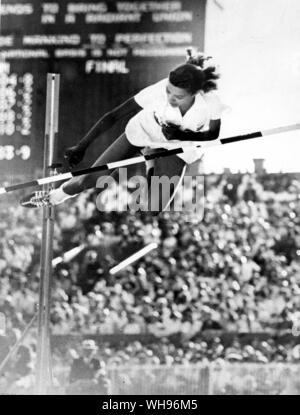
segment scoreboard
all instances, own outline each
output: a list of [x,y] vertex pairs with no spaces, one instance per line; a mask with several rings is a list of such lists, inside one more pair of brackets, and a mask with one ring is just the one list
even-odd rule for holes
[[[184,61],[187,47],[191,45],[203,49],[204,40],[205,0],[134,1],[110,0],[96,2],[76,1],[2,0],[0,12],[0,165],[1,173],[33,175],[36,169],[42,167],[47,72],[52,72],[61,74],[60,91],[58,148],[58,161],[62,161],[63,150],[67,147],[73,145],[87,132],[100,116],[143,88],[167,76],[170,69]],[[104,150],[122,131],[128,120],[122,120],[92,145],[82,166],[87,165],[94,161],[95,155]]]
[[31,135],[32,113],[33,74],[29,72],[20,76],[16,73],[10,73],[10,64],[0,63],[1,68],[0,77],[0,137],[11,137],[11,139],[1,141],[0,150],[0,161],[11,160],[18,156],[23,160],[29,160],[31,155],[31,148],[29,144],[29,140],[20,141],[20,146],[15,147],[18,140],[16,140],[17,135],[26,138]]

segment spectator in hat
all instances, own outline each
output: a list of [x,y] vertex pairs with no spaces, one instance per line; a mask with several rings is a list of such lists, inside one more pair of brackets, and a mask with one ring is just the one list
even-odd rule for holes
[[73,361],[70,372],[69,379],[70,383],[74,382],[81,379],[93,379],[96,375],[97,372],[101,367],[99,359],[95,356],[98,350],[98,346],[96,345],[95,341],[91,339],[87,339],[82,342],[82,351],[81,356],[76,356]]
[[98,351],[98,347],[93,339],[87,339],[82,342],[82,352],[81,356],[75,356],[72,363],[69,378],[70,384],[67,390],[67,394],[89,394],[106,395],[110,393],[111,385],[106,373],[105,365],[105,361],[100,361],[96,355]]

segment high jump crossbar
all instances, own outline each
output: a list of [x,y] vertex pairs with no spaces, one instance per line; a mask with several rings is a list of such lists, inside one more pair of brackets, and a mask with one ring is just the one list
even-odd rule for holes
[[167,157],[195,150],[197,148],[205,150],[207,148],[215,146],[224,145],[246,140],[278,134],[284,133],[300,129],[300,123],[288,125],[274,128],[253,132],[248,134],[240,135],[224,138],[222,138],[216,142],[215,141],[209,142],[199,145],[189,145],[182,147],[184,143],[176,143],[172,149],[157,152],[157,153],[135,157],[114,162],[75,171],[71,171],[46,177],[39,179],[18,184],[0,188],[0,195],[29,187],[44,185],[67,180],[77,176],[118,168],[140,163],[159,158]]

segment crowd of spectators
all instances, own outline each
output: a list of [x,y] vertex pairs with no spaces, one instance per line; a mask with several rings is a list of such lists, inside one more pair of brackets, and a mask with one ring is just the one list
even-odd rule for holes
[[[282,201],[275,198],[266,200],[244,200],[241,188],[248,189],[243,180],[236,190],[238,200],[234,203],[223,191],[222,179],[217,186],[208,186],[205,202],[204,216],[200,221],[196,217],[187,222],[180,212],[166,213],[157,218],[145,212],[100,212],[95,208],[94,193],[83,194],[78,198],[59,207],[55,229],[54,256],[59,256],[74,247],[82,244],[83,250],[69,262],[60,264],[56,267],[53,280],[51,321],[54,334],[78,333],[89,334],[105,334],[118,332],[132,334],[149,332],[161,336],[183,331],[189,337],[208,328],[242,332],[259,332],[271,329],[290,329],[299,320],[300,282],[300,237],[298,188],[294,185],[293,201]],[[5,314],[8,325],[21,330],[34,313],[38,299],[40,238],[41,234],[41,213],[37,210],[26,210],[13,204],[1,210],[0,311]],[[152,241],[159,243],[159,247],[140,260],[115,275],[110,275],[108,271],[121,260]],[[251,178],[252,186],[262,186]],[[265,193],[262,187],[256,193]]]
[[[238,380],[251,377],[259,393],[271,393],[276,384],[281,394],[287,383],[299,392],[300,385],[293,373],[297,370],[299,375],[300,347],[295,341],[281,342],[276,338],[256,339],[244,339],[236,336],[229,340],[219,337],[216,331],[206,338],[199,337],[189,340],[173,341],[167,337],[142,342],[138,340],[132,341],[121,340],[118,344],[103,340],[98,346],[94,340],[88,339],[81,342],[74,339],[66,344],[61,344],[54,347],[52,355],[53,375],[53,392],[61,394],[123,394],[174,393],[197,394],[206,393],[209,386],[209,370],[215,384],[213,393],[230,394],[235,387],[238,393],[249,393]],[[17,354],[10,363],[7,371],[1,377],[0,392],[13,393],[35,393],[35,366],[36,356],[33,339],[20,347]],[[286,376],[283,380],[282,371]],[[178,381],[181,385],[178,390]],[[178,373],[177,366],[181,368]]]
[[[288,175],[256,176],[243,175],[205,177],[205,215],[200,219],[196,214],[188,220],[178,212],[165,212],[158,218],[147,212],[98,212],[95,202],[96,194],[90,190],[58,207],[54,235],[54,257],[58,256],[80,245],[84,248],[70,261],[60,263],[54,271],[52,289],[51,329],[54,334],[67,334],[98,335],[115,333],[128,334],[152,334],[161,338],[181,332],[182,339],[192,346],[194,337],[210,329],[231,332],[273,332],[279,330],[298,333],[300,324],[300,266],[299,179]],[[0,200],[0,311],[5,317],[5,331],[22,332],[36,311],[39,291],[39,265],[41,233],[41,211],[27,210],[18,205],[17,195],[8,195]],[[150,242],[157,242],[159,246],[145,257],[115,275],[110,275],[108,271],[121,260]],[[184,349],[179,349],[183,361],[197,359],[203,355],[201,341],[186,354]],[[279,352],[278,345],[271,345],[273,352],[260,355],[261,361],[290,360]],[[144,359],[164,363],[151,348],[143,347]],[[132,356],[124,350],[116,352],[112,349],[112,359],[120,359],[119,354],[131,362]],[[220,353],[212,358],[226,358],[226,349],[219,347]],[[174,354],[168,360],[178,362],[181,357]],[[258,361],[255,352],[249,350],[252,361]],[[237,353],[244,359],[245,351],[241,347]],[[207,353],[212,353],[212,348],[208,346]]]

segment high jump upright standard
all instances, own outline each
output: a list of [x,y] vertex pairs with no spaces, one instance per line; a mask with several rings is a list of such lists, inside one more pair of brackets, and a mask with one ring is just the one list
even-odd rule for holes
[[[36,376],[36,394],[46,394],[52,384],[50,333],[51,280],[52,274],[53,242],[54,220],[54,206],[45,206],[43,209],[43,220],[40,263],[40,285],[39,294],[38,317],[37,357]],[[44,155],[43,175],[55,175],[54,158],[56,154],[56,141],[58,130],[59,96],[59,92],[60,74],[47,73],[47,80],[46,113],[45,122]],[[49,191],[51,184],[43,184],[43,191]]]

